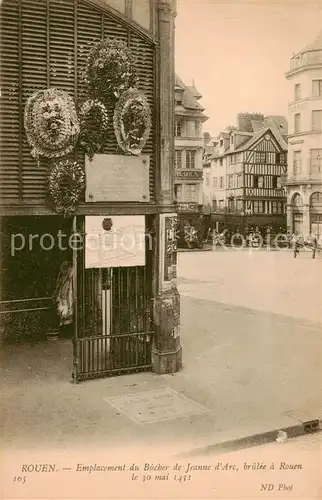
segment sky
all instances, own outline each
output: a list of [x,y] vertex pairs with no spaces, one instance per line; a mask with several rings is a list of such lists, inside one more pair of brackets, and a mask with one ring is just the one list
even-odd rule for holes
[[281,0],[234,0],[177,0],[176,36],[175,49],[176,71],[186,85],[192,85],[192,80],[203,97],[200,102],[205,108],[205,113],[210,119],[203,124],[203,130],[208,131],[214,136],[229,125],[235,125],[237,112],[261,112],[265,115],[275,114],[287,116],[287,107],[291,97],[291,90],[285,76],[292,54],[300,50],[313,41],[322,29],[322,2]]

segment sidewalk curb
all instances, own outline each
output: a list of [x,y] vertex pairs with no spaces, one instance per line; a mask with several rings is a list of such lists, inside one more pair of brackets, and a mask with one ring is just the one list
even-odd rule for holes
[[196,448],[184,453],[177,454],[178,457],[184,457],[200,455],[211,455],[227,453],[237,451],[262,445],[269,444],[276,442],[278,436],[281,432],[287,435],[285,440],[302,436],[316,434],[322,431],[322,418],[315,419],[303,422],[299,422],[294,425],[244,437],[221,442],[201,448]]

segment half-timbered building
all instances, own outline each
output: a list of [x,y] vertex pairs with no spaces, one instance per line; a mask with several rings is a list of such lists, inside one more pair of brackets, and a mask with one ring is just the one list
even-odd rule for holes
[[268,228],[275,231],[285,227],[286,201],[282,182],[287,170],[287,144],[283,135],[276,125],[267,120],[254,132],[245,132],[234,129],[221,135],[215,152],[211,160],[212,164],[212,205],[213,223],[220,229],[228,228],[232,231],[238,231],[246,232],[256,228],[265,233]]
[[[2,0],[1,5],[1,167],[0,171],[1,259],[1,295],[0,299],[1,339],[5,343],[46,342],[47,333],[55,329],[53,314],[53,291],[62,262],[67,260],[72,264],[74,292],[73,298],[74,312],[71,365],[75,381],[143,370],[153,370],[159,373],[175,371],[181,367],[181,351],[179,331],[179,298],[175,284],[176,260],[175,230],[176,212],[173,195],[173,173],[174,29],[175,3],[169,0]],[[119,146],[113,125],[113,101],[106,103],[108,118],[107,138],[98,154],[90,162],[79,143],[67,157],[78,162],[86,175],[86,189],[72,217],[66,219],[54,209],[48,198],[48,174],[51,164],[45,159],[36,160],[32,155],[24,126],[25,105],[29,97],[43,89],[61,89],[73,99],[77,112],[85,97],[84,71],[91,44],[105,39],[122,41],[133,56],[137,77],[137,91],[149,105],[151,120],[149,135],[140,154],[126,154]],[[88,255],[88,228],[102,225],[102,219],[123,231],[123,236],[132,236],[133,228],[140,226],[143,240],[140,249],[126,247],[122,256],[118,246],[109,262],[92,264]],[[76,236],[77,241],[82,240],[84,246],[69,242]]]

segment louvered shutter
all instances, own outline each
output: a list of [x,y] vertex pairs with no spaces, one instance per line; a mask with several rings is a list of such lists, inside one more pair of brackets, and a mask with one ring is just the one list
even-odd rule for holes
[[[21,113],[23,114],[26,101],[33,93],[48,86],[47,77],[47,8],[46,1],[42,0],[22,0],[22,21],[21,26],[22,56],[22,106]],[[22,197],[25,202],[45,203],[46,187],[46,164],[42,162],[38,168],[35,160],[31,155],[25,132],[23,131],[22,170]]]
[[144,92],[148,100],[151,110],[152,125],[151,129],[150,136],[144,148],[143,153],[150,155],[150,199],[154,200],[155,173],[156,163],[156,155],[155,146],[156,142],[155,129],[155,102],[154,95],[155,69],[154,52],[153,47],[149,46],[145,41],[141,39],[135,34],[131,34],[130,41],[130,48],[136,59],[136,63],[139,79],[138,86],[140,90]]
[[[155,96],[154,91],[154,47],[152,43],[139,35],[112,15],[84,1],[62,0],[3,0],[1,7],[1,28],[2,56],[1,81],[2,94],[1,129],[1,164],[0,175],[2,202],[12,203],[22,201],[27,204],[45,205],[47,196],[46,183],[47,168],[45,160],[38,168],[30,152],[23,126],[23,113],[26,100],[35,91],[49,87],[57,87],[66,91],[81,103],[85,97],[82,76],[90,43],[104,36],[121,39],[129,43],[137,59],[137,67],[139,75],[139,86],[145,93],[153,110]],[[152,200],[154,193],[155,143],[152,132],[144,151],[151,156],[150,192]],[[103,152],[115,154],[118,149],[112,124],[113,106],[109,107],[110,120],[107,143]],[[80,150],[77,154],[79,161],[84,162],[84,155]],[[22,57],[22,65],[19,64],[19,53]],[[19,97],[20,85],[22,91]]]
[[1,6],[1,69],[0,73],[1,89],[0,149],[1,158],[0,167],[0,197],[3,202],[12,203],[19,202],[20,195],[19,164],[19,52],[19,13],[17,3],[4,0]]

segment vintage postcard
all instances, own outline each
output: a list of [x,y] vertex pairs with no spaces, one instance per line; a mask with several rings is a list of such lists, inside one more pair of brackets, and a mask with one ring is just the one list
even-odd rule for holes
[[322,500],[322,335],[322,5],[320,1],[264,0],[4,0],[0,1],[0,99],[0,213],[1,247],[0,334],[2,377],[1,418],[1,499],[6,500],[187,500]]

